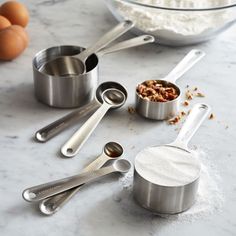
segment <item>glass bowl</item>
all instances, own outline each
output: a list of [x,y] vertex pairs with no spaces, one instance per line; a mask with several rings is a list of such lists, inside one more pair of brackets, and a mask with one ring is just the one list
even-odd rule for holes
[[236,0],[137,0],[139,1],[131,0],[105,0],[107,6],[117,20],[122,21],[126,19],[132,20],[135,24],[134,33],[139,34],[147,33],[153,35],[158,43],[165,45],[176,46],[190,45],[206,41],[213,38],[227,29],[235,23],[236,19]]

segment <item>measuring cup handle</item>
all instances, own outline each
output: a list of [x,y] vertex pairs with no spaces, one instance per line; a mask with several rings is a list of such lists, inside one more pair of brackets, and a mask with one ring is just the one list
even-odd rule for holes
[[211,109],[209,105],[200,103],[195,105],[194,106],[191,111],[181,129],[178,135],[176,140],[174,141],[174,145],[175,145],[182,148],[187,149],[188,142],[189,142],[192,137],[198,129],[204,120],[205,120],[209,113]]
[[97,53],[98,56],[103,56],[103,55],[119,51],[130,48],[146,44],[151,43],[155,41],[154,37],[150,35],[142,35],[142,36],[131,38],[133,39],[126,40],[109,47],[104,48]]
[[108,104],[104,102],[102,106],[88,119],[80,129],[76,131],[70,139],[63,145],[61,149],[61,153],[66,157],[72,157],[76,155],[77,154],[84,143],[86,141],[97,126],[98,124],[104,116],[111,106]]
[[108,45],[108,44],[116,39],[126,32],[134,26],[134,24],[132,21],[128,20],[127,20],[120,23],[111,30],[109,31],[94,44],[94,45],[83,51],[79,54],[79,58],[83,61],[87,59],[87,57],[101,49]]
[[98,109],[101,104],[98,101],[94,100],[91,103],[84,106],[78,109],[55,121],[39,130],[35,133],[35,139],[40,142],[45,142],[47,141],[61,132],[71,125],[75,122],[76,122],[83,117],[90,114],[91,113],[97,109]]
[[164,79],[170,82],[175,83],[177,79],[181,77],[184,74],[194,65],[201,59],[205,56],[205,52],[202,51],[198,49],[193,49],[179,62],[176,66]]

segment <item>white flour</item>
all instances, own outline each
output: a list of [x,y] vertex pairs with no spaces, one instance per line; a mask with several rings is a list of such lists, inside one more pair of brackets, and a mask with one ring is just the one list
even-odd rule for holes
[[138,153],[136,157],[135,162],[136,171],[144,178],[152,183],[164,186],[180,186],[188,184],[194,181],[199,177],[200,169],[200,164],[197,158],[190,153],[180,149],[172,147],[166,146],[160,146],[158,147],[149,147],[145,149]]
[[[190,222],[202,219],[207,216],[211,215],[220,210],[224,202],[224,198],[222,190],[218,187],[221,183],[221,179],[217,172],[217,170],[213,164],[213,160],[204,152],[198,150],[197,154],[201,161],[201,169],[200,180],[197,197],[196,203],[188,210],[180,214],[174,215],[162,215],[161,217],[166,220],[177,223],[186,222]],[[138,214],[142,215],[145,211],[143,210],[137,209],[137,205],[135,205],[132,195],[132,189],[133,179],[132,170],[126,175],[119,180],[124,189],[126,193],[123,200],[119,199],[124,205],[124,209],[129,209],[130,212],[136,215]],[[156,220],[156,224],[165,223],[157,218]],[[120,196],[115,196],[118,198]]]
[[[226,22],[231,18],[229,11],[225,10],[215,11],[193,12],[183,11],[176,11],[160,10],[136,6],[126,3],[121,0],[115,0],[116,8],[122,17],[132,20],[136,25],[136,27],[146,32],[151,33],[156,36],[162,38],[168,38],[172,40],[182,40],[184,35],[190,38],[194,36],[200,36],[209,31],[213,31],[220,28]],[[139,0],[140,3],[162,6],[167,7],[179,7],[185,8],[190,7],[201,8],[221,6],[224,4],[226,5],[231,3],[231,0]]]

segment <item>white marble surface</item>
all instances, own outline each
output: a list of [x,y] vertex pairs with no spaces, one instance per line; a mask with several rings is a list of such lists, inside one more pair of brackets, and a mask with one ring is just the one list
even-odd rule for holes
[[8,236],[77,235],[89,236],[94,235],[166,235],[236,235],[236,187],[235,180],[236,152],[235,148],[236,132],[235,119],[236,115],[235,98],[236,84],[235,80],[236,70],[236,31],[235,27],[213,41],[197,46],[206,51],[207,56],[185,76],[179,82],[180,87],[184,87],[188,84],[199,87],[207,96],[203,99],[197,99],[193,102],[202,101],[210,103],[217,118],[212,121],[206,121],[191,142],[205,151],[218,170],[222,180],[220,187],[224,194],[225,201],[221,210],[217,210],[210,215],[191,222],[169,221],[153,215],[142,209],[133,202],[131,190],[123,187],[123,181],[117,181],[117,176],[109,177],[93,184],[83,190],[76,196],[59,212],[51,217],[42,216],[39,212],[37,206],[23,201],[21,194],[24,188],[51,180],[77,173],[85,165],[100,153],[103,145],[110,140],[119,141],[125,147],[125,157],[133,161],[137,152],[147,146],[170,142],[177,136],[176,126],[169,126],[164,122],[153,122],[145,120],[135,115],[128,114],[127,109],[128,105],[132,105],[134,100],[134,88],[137,83],[146,79],[154,79],[166,74],[174,65],[191,47],[181,48],[170,48],[152,45],[107,56],[101,59],[100,74],[100,81],[112,80],[118,81],[126,86],[130,96],[125,107],[106,116],[87,143],[83,147],[79,155],[71,159],[62,159],[57,154],[60,147],[81,123],[69,129],[46,144],[36,143],[33,139],[34,132],[67,112],[66,110],[53,109],[37,102],[34,97],[31,61],[35,53],[40,49],[59,44],[79,44],[84,46],[88,45],[114,25],[115,21],[102,1],[70,0],[49,1],[45,0],[34,1],[28,0],[21,0],[29,7],[31,14],[31,20],[27,29],[31,38],[29,47],[22,56],[11,62],[0,62],[0,154],[0,234]]

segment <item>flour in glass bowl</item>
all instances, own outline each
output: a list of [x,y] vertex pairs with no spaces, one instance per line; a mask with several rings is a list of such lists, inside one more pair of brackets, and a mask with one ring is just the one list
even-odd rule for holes
[[[208,35],[224,26],[226,22],[228,22],[231,16],[227,10],[209,11],[194,12],[188,11],[175,11],[154,9],[135,5],[119,0],[114,1],[116,9],[123,18],[132,20],[135,24],[136,28],[151,34],[162,39],[168,39],[172,41],[177,40],[193,40],[199,41],[199,37],[203,39]],[[170,8],[205,8],[214,6],[214,7],[231,4],[231,0],[139,0],[138,2],[149,5],[169,7]]]

